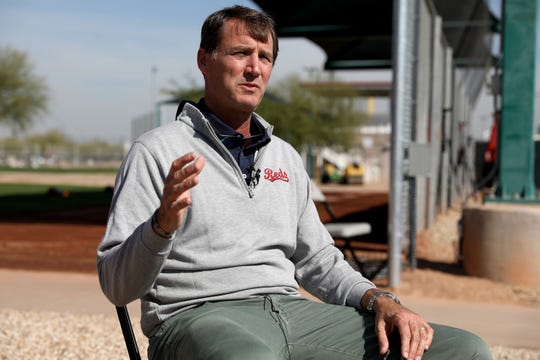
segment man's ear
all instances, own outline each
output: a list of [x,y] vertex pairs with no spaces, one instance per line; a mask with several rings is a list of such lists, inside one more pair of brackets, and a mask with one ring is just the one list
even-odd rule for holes
[[197,63],[200,70],[203,74],[205,74],[209,59],[210,54],[205,50],[201,48],[199,48],[197,55]]

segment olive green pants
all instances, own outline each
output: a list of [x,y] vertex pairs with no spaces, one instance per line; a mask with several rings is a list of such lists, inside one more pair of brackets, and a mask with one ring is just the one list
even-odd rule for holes
[[[363,313],[351,307],[324,304],[304,299],[280,295],[270,295],[262,297],[243,300],[206,303],[196,308],[185,311],[164,322],[155,335],[149,339],[150,345],[148,351],[149,359],[168,359],[201,360],[218,359],[241,360],[312,359],[328,360],[336,359],[401,359],[400,352],[399,333],[392,334],[390,351],[384,356],[380,356],[378,342],[374,330],[374,316]],[[429,324],[436,330],[432,345],[422,359],[453,360],[464,360],[473,359],[484,360],[491,359],[491,354],[486,344],[478,336],[459,329],[433,324]]]

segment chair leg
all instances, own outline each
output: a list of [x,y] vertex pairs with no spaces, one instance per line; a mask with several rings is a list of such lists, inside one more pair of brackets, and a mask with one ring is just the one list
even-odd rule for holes
[[136,340],[131,323],[128,311],[126,306],[116,306],[116,310],[119,320],[124,338],[128,352],[130,360],[141,360],[141,358]]
[[368,266],[367,261],[365,262],[363,261],[356,255],[355,250],[351,244],[352,239],[344,239],[344,247],[343,245],[345,251],[352,261],[357,270],[363,274],[368,280],[373,280],[380,275],[381,272],[387,268],[388,264],[388,260],[381,260],[378,266],[376,266],[372,271]]

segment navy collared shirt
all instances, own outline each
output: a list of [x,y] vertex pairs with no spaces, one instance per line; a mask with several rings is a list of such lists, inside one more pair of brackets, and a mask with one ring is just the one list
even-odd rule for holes
[[241,170],[248,185],[257,185],[260,170],[254,168],[254,161],[256,152],[270,141],[271,139],[263,125],[252,115],[250,128],[251,136],[245,137],[234,129],[225,123],[209,110],[202,98],[196,105],[199,109],[210,121],[219,138],[235,159]]

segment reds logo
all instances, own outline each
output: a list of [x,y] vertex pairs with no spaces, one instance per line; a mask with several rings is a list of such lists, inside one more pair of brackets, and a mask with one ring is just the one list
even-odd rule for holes
[[266,168],[264,171],[264,179],[268,180],[272,182],[279,180],[286,182],[289,182],[289,179],[287,173],[281,169],[277,170],[279,171],[274,171],[270,168]]

